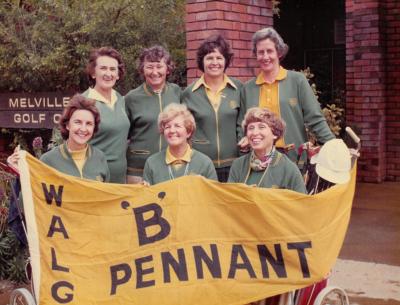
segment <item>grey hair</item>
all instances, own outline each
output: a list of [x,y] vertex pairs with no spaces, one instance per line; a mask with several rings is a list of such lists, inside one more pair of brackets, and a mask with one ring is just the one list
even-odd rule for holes
[[266,39],[270,39],[275,45],[278,54],[279,60],[283,60],[286,55],[287,55],[289,48],[289,47],[275,29],[271,27],[267,27],[260,30],[259,30],[253,34],[252,39],[252,50],[254,55],[256,55],[257,51],[257,44],[258,42]]

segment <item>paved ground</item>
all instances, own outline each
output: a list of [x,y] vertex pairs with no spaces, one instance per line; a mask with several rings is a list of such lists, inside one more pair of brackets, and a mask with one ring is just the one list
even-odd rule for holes
[[[339,286],[345,289],[349,296],[351,305],[400,305],[400,182],[396,183],[387,182],[382,184],[357,184],[356,193],[348,232],[338,261],[333,271],[330,284]],[[5,291],[9,291],[10,287],[5,287],[8,283],[0,282],[0,305],[5,305],[7,298]]]
[[351,305],[400,305],[400,183],[387,182],[382,184],[358,184],[348,232],[338,261],[333,272],[331,284],[344,288],[348,293]]

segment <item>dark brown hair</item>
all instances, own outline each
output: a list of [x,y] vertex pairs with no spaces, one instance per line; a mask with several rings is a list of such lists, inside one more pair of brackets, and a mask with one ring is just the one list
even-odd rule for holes
[[156,45],[149,48],[147,48],[143,49],[137,61],[137,66],[140,73],[142,76],[144,73],[144,63],[145,61],[152,62],[160,62],[163,58],[167,66],[167,75],[168,75],[173,72],[175,66],[172,60],[170,53],[163,47],[159,45]]
[[65,140],[67,140],[69,136],[69,130],[67,129],[67,125],[74,112],[77,110],[85,110],[89,111],[93,114],[95,123],[94,127],[93,136],[97,132],[99,127],[100,121],[100,115],[98,110],[95,105],[95,101],[87,98],[79,94],[75,94],[71,99],[68,105],[64,110],[62,115],[60,119],[59,125],[62,137]]
[[204,73],[204,65],[203,60],[206,55],[213,52],[216,48],[224,57],[225,59],[225,63],[224,72],[228,68],[231,62],[233,57],[233,53],[227,41],[220,35],[212,35],[205,40],[199,47],[197,51],[197,64],[199,69]]
[[90,85],[93,86],[95,85],[95,81],[93,78],[94,73],[96,65],[97,58],[101,57],[102,56],[107,56],[116,59],[118,63],[118,72],[119,80],[122,80],[125,74],[125,65],[119,52],[113,48],[109,47],[102,47],[97,49],[93,49],[90,53],[89,60],[86,67],[85,71],[87,75]]

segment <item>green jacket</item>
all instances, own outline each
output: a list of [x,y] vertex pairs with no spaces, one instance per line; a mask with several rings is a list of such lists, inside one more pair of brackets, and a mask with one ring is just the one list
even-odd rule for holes
[[259,187],[287,189],[302,193],[306,193],[306,190],[303,178],[297,166],[287,156],[276,151],[275,155],[268,168],[267,172],[263,171],[258,171],[258,172],[251,170],[250,165],[251,152],[241,157],[234,161],[231,167],[229,175],[228,182],[246,183],[246,184],[251,185],[255,184]]
[[[172,176],[171,176],[168,165],[166,163],[166,149],[153,155],[148,158],[145,165],[144,170],[143,179],[151,185],[174,179],[180,177],[184,175],[186,169],[186,165],[181,166],[176,172],[171,166],[171,169]],[[206,178],[210,179],[217,180],[217,175],[214,167],[212,162],[210,158],[200,152],[193,149],[192,152],[191,161],[187,165],[187,175],[200,175]]]
[[127,153],[128,169],[128,174],[135,176],[142,176],[145,162],[148,157],[153,154],[160,151],[167,146],[163,136],[159,133],[157,121],[159,113],[170,103],[180,103],[181,95],[181,88],[175,84],[167,83],[160,95],[156,94],[145,82],[142,85],[135,89],[130,91],[125,97],[126,103],[126,110],[130,123],[129,137],[130,141]]
[[[71,176],[104,182],[110,182],[110,173],[104,153],[98,149],[89,145],[86,153],[87,159],[82,170],[82,177],[79,170],[71,156],[67,148],[65,143],[60,145],[43,154],[40,159],[43,163],[63,173]],[[22,210],[23,208],[23,204],[22,191],[18,196],[18,203]]]
[[69,152],[65,143],[63,143],[42,155],[40,160],[46,164],[65,174],[77,177],[105,182],[110,182],[110,173],[105,155],[102,151],[93,146],[89,145],[86,154],[87,158],[82,170],[82,177],[79,170]]
[[[328,125],[324,116],[321,111],[320,106],[306,78],[302,73],[294,71],[287,71],[287,77],[279,82],[279,103],[281,118],[286,122],[286,131],[284,135],[285,144],[295,144],[297,149],[302,144],[308,141],[305,127],[308,126],[315,134],[319,143],[324,143],[331,139],[335,138]],[[256,84],[256,77],[246,83],[242,88],[242,106],[240,116],[242,121],[246,112],[250,107],[259,107],[260,86]],[[288,155],[292,161],[296,161],[297,156],[296,151],[290,151]]]
[[195,82],[185,89],[182,95],[182,103],[185,103],[195,118],[196,124],[196,131],[193,137],[192,142],[193,148],[205,154],[211,158],[216,168],[229,167],[238,156],[238,150],[237,143],[242,134],[239,117],[240,103],[240,89],[242,85],[240,81],[230,78],[234,83],[236,88],[232,86],[228,83],[222,94],[221,102],[217,114],[215,111],[208,98],[204,86],[201,86],[197,89],[193,91]]
[[[110,182],[117,183],[126,183],[126,174],[127,168],[126,153],[129,125],[129,121],[125,111],[125,100],[117,91],[117,100],[114,106],[114,109],[112,109],[104,103],[100,101],[96,101],[96,107],[98,108],[100,115],[100,122],[99,129],[89,143],[103,152],[107,160],[108,166],[110,170]],[[87,97],[90,90],[86,90],[82,95]]]

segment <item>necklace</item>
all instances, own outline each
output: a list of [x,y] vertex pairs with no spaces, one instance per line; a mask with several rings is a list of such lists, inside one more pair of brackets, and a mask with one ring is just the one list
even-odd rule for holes
[[[266,168],[265,168],[264,172],[259,181],[257,185],[257,187],[259,187],[264,179],[265,176],[268,171],[269,167],[271,163],[272,162],[268,163]],[[251,167],[250,164],[248,170],[244,183],[247,184],[247,181],[249,178],[251,170]]]
[[271,164],[275,154],[275,146],[273,146],[270,152],[263,158],[267,159],[263,162],[259,159],[255,161],[259,161],[254,168],[254,163],[252,166],[252,159],[253,153],[255,157],[255,153],[254,151],[251,153],[248,171],[244,182],[246,184],[250,176],[251,170],[258,171],[264,167],[266,162],[266,166],[262,175],[257,185],[257,187],[259,187],[264,179],[269,169],[270,164]]
[[[168,169],[169,175],[170,180],[171,180],[175,179],[175,175],[174,177],[171,167],[171,165],[168,165]],[[185,167],[184,173],[183,176],[186,176],[188,173],[189,166],[189,162],[188,162]]]

